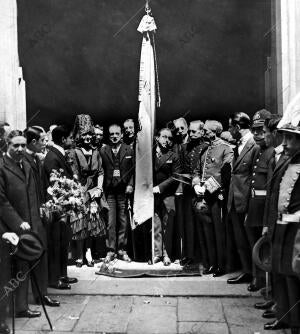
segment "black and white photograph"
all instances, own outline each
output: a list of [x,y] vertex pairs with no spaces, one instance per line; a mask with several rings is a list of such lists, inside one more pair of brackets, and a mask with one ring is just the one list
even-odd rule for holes
[[267,334],[300,334],[300,0],[0,0],[0,334]]

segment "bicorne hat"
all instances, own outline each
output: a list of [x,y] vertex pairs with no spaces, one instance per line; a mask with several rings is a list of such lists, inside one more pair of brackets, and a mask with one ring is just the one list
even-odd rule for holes
[[252,255],[253,260],[256,265],[262,270],[267,272],[271,272],[271,241],[269,237],[265,235],[264,235],[257,241],[253,248]]
[[38,260],[41,258],[45,251],[43,244],[41,240],[37,234],[31,231],[29,231],[19,236],[19,240],[17,245],[11,254],[19,259],[30,262],[33,262]]

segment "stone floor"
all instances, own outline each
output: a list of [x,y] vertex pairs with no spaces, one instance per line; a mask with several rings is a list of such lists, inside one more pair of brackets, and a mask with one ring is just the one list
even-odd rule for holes
[[[54,334],[82,333],[86,334],[99,333],[175,334],[179,333],[194,334],[253,334],[272,333],[271,331],[263,331],[263,326],[266,320],[261,317],[261,312],[253,308],[254,303],[263,299],[259,294],[250,294],[246,289],[246,285],[230,286],[226,284],[227,276],[216,278],[209,276],[196,277],[138,278],[127,278],[119,279],[95,275],[96,268],[81,268],[69,267],[69,276],[79,277],[79,283],[73,285],[71,290],[65,291],[57,295],[58,290],[50,290],[51,294],[61,302],[61,308],[47,308],[54,327]],[[43,333],[49,332],[49,328],[44,313],[41,318],[33,319],[16,319],[16,334]],[[30,306],[34,309],[41,309],[41,307]],[[285,332],[277,331],[273,333],[283,334]]]
[[[272,333],[272,331],[266,332],[262,330],[265,320],[261,318],[261,312],[254,309],[253,304],[260,299],[254,298],[223,298],[201,297],[155,297],[133,296],[60,296],[61,308],[47,308],[54,327],[54,333],[104,333],[169,334],[181,333],[192,334],[200,333],[207,334],[245,334]],[[16,319],[16,333],[20,334],[39,333],[44,333],[50,329],[43,314],[41,318],[29,320],[25,319]],[[275,333],[281,334],[284,332],[276,331]]]

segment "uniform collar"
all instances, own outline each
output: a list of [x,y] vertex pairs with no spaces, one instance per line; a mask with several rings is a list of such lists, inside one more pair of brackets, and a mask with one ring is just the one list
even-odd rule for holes
[[59,145],[57,145],[53,143],[52,146],[53,147],[59,151],[63,156],[65,156],[65,152],[64,148]]

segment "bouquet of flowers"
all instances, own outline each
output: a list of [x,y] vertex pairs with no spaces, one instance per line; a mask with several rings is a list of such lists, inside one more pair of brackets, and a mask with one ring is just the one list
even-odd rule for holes
[[74,178],[70,179],[63,175],[63,171],[61,168],[59,171],[53,170],[50,175],[50,185],[47,190],[47,193],[52,197],[42,207],[43,214],[49,219],[54,212],[61,216],[77,216],[83,214],[85,211],[85,199],[84,190],[78,181]]

